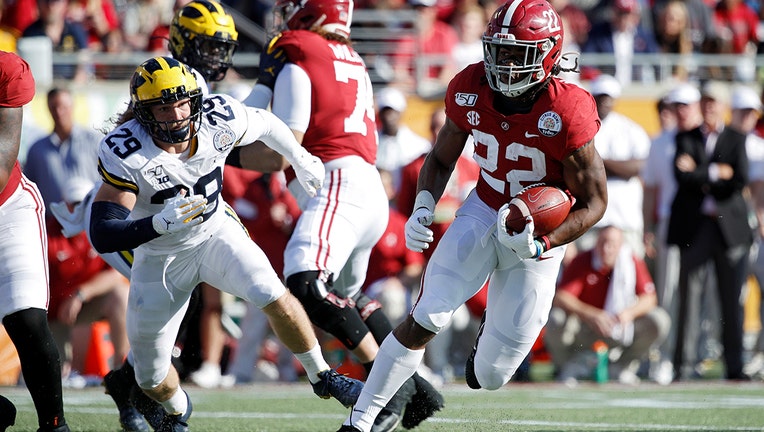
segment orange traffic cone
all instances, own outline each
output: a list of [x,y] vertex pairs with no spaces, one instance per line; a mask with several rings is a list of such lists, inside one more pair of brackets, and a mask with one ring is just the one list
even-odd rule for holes
[[97,321],[91,324],[91,335],[84,367],[83,375],[95,375],[103,378],[111,369],[111,361],[114,354],[114,348],[110,339],[110,327],[107,321]]

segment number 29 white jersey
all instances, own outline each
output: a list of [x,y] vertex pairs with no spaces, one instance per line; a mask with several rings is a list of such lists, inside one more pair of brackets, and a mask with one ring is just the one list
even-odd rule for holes
[[165,200],[178,195],[184,189],[187,195],[200,194],[207,198],[208,202],[203,223],[184,231],[163,235],[141,246],[146,254],[166,254],[196,246],[211,236],[219,229],[227,208],[220,193],[223,182],[223,169],[226,158],[234,146],[250,144],[269,132],[271,123],[280,121],[274,115],[266,111],[245,106],[230,96],[219,94],[214,94],[204,99],[202,118],[197,135],[191,142],[188,150],[181,155],[168,153],[156,145],[146,129],[134,119],[118,126],[101,141],[99,148],[99,170],[104,182],[116,188],[136,194],[137,201],[128,218],[136,220],[152,216],[163,209]]

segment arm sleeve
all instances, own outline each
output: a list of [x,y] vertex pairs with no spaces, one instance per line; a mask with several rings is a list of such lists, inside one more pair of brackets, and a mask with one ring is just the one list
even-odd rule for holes
[[245,105],[257,108],[266,109],[270,104],[273,93],[272,89],[262,84],[257,83],[254,87],[251,92],[243,102]]
[[160,236],[154,229],[152,223],[152,216],[137,220],[127,220],[130,211],[125,207],[118,204],[104,201],[92,203],[90,225],[90,238],[94,248],[101,254],[133,249]]
[[292,129],[305,133],[310,122],[311,112],[311,108],[312,90],[310,78],[304,69],[292,63],[287,63],[276,79],[275,86],[273,93],[278,96],[273,98],[272,105],[272,112]]

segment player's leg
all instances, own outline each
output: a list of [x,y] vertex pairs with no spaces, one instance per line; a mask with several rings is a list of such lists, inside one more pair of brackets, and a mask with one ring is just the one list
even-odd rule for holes
[[10,338],[17,350],[25,382],[32,398],[37,412],[39,426],[41,431],[69,431],[64,416],[59,354],[47,323],[47,314],[44,309],[28,308],[13,313],[4,317],[2,321]]
[[[407,396],[403,413],[402,424],[406,429],[412,429],[444,406],[443,396],[433,387],[431,383],[415,372],[412,377],[409,386],[413,385],[413,388],[406,389],[403,393]],[[354,298],[357,310],[377,343],[381,344],[393,328],[388,317],[384,314],[381,304],[375,300],[368,297],[360,291]],[[406,384],[406,382],[396,394],[400,395]],[[385,409],[389,409],[395,412],[389,402]],[[380,420],[378,415],[377,421],[378,425]],[[395,400],[394,396],[391,403]],[[396,412],[400,414],[401,410]]]
[[22,176],[22,185],[4,202],[1,211],[3,223],[14,228],[0,230],[0,273],[4,281],[0,286],[0,316],[8,334],[17,349],[25,382],[34,403],[41,431],[69,431],[64,415],[59,354],[48,325],[46,312],[48,293],[47,237],[44,220],[44,209],[41,204],[42,200],[35,186]]
[[556,279],[565,248],[556,248],[547,253],[548,258],[544,260],[518,260],[512,251],[498,245],[499,263],[489,282],[487,306],[484,320],[476,346],[473,352],[473,370],[475,382],[469,385],[473,388],[498,389],[509,381],[528,354],[547,321],[554,295]]
[[284,286],[263,252],[248,236],[237,222],[230,218],[215,237],[209,240],[205,249],[198,256],[200,269],[203,280],[220,289],[252,303],[261,309],[266,315],[273,330],[287,348],[291,350],[304,367],[316,393],[323,398],[334,397],[346,406],[352,405],[355,401],[362,385],[359,381],[341,376],[332,370],[326,362],[309,318],[301,304]]
[[[454,311],[481,288],[488,274],[496,265],[493,243],[481,241],[489,227],[495,224],[495,216],[485,216],[486,222],[471,217],[457,218],[445,233],[428,264],[419,298],[411,314],[385,338],[360,398],[350,418],[344,424],[352,424],[362,430],[369,430],[379,412],[401,385],[413,375],[423,359],[425,346],[449,321]],[[471,252],[466,256],[459,256],[453,252],[457,249]]]
[[177,253],[172,256],[156,256],[143,254],[140,250],[136,251],[131,278],[130,294],[128,303],[127,326],[136,381],[143,392],[162,406],[167,413],[159,429],[177,426],[182,430],[187,426],[187,421],[192,411],[192,406],[186,392],[182,390],[177,372],[171,362],[174,343],[183,319],[188,308],[193,289],[198,283],[199,263],[196,259],[196,254],[203,248],[194,248]]

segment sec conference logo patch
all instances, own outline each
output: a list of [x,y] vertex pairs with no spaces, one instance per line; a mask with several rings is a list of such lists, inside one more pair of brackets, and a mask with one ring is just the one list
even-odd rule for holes
[[558,134],[561,130],[562,124],[561,117],[555,112],[551,111],[547,111],[539,117],[538,126],[539,131],[546,137],[552,137]]
[[228,129],[223,129],[216,132],[213,137],[213,144],[215,149],[219,152],[223,152],[229,149],[233,144],[235,139],[235,135],[232,130]]

